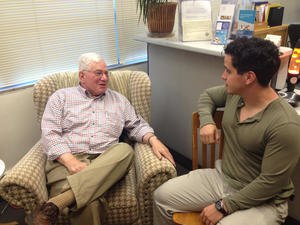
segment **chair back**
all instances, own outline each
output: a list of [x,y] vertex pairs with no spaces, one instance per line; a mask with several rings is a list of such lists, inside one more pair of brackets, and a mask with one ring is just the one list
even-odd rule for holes
[[299,38],[300,40],[300,24],[290,24],[288,27],[288,35],[290,40],[291,48],[294,48]]
[[[198,135],[198,130],[200,127],[200,120],[198,112],[193,112],[192,117],[192,164],[193,170],[198,169],[198,139],[199,133]],[[202,143],[202,161],[201,168],[208,168],[206,167],[214,168],[215,160],[216,144],[210,144],[210,148],[208,148],[208,145]],[[223,158],[222,157],[224,144],[224,133],[222,129],[222,123],[223,111],[216,111],[214,114],[214,120],[216,124],[216,127],[221,130],[221,132],[219,144],[219,159]],[[210,159],[210,163],[211,164],[207,165],[208,152],[210,149],[210,155],[209,153]]]
[[[108,87],[113,90],[118,92],[125,96],[131,103],[135,109],[138,114],[141,115],[148,123],[150,120],[151,82],[147,73],[140,71],[113,71],[109,73],[109,83]],[[33,99],[37,115],[38,122],[40,122],[42,118],[48,99],[56,90],[64,88],[71,87],[79,85],[79,79],[78,72],[62,72],[45,76],[34,85],[33,94]]]

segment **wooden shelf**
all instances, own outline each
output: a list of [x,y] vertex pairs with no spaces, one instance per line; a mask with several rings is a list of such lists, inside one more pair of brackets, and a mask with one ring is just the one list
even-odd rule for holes
[[281,46],[286,46],[288,34],[288,25],[286,24],[280,25],[282,26],[266,27],[266,24],[257,24],[255,27],[254,32],[254,36],[257,37],[265,38],[267,34],[278,35],[279,35],[282,37],[282,41]]

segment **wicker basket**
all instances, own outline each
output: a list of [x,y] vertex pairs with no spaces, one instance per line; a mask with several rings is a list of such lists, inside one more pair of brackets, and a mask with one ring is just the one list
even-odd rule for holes
[[175,16],[177,4],[176,2],[169,2],[165,3],[159,3],[152,6],[148,13],[147,18],[148,28],[151,35],[167,36],[168,35],[173,32],[172,31],[174,26]]

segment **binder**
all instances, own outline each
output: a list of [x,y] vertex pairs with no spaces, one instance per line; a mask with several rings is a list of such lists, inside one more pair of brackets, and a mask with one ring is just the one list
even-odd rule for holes
[[270,27],[274,26],[278,26],[282,25],[283,14],[284,12],[284,7],[271,7],[269,13],[268,20],[268,24]]

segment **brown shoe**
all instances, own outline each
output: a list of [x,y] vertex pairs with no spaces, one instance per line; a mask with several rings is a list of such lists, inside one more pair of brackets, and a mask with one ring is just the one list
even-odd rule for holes
[[53,225],[56,223],[59,212],[59,209],[54,203],[50,202],[46,202],[48,203],[44,203],[39,207],[38,208],[34,214],[34,218],[33,221],[35,225]]

